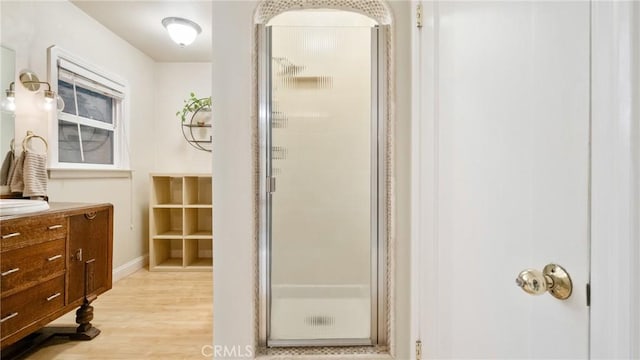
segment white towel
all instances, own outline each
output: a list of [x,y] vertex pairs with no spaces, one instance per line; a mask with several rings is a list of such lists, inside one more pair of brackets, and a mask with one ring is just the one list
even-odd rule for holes
[[43,197],[47,196],[47,174],[46,169],[47,159],[47,155],[32,152],[27,150],[25,152],[23,170],[24,187],[23,194],[24,197]]
[[14,152],[11,150],[7,152],[1,168],[0,173],[0,185],[9,185],[11,178],[12,169],[14,165],[15,159]]

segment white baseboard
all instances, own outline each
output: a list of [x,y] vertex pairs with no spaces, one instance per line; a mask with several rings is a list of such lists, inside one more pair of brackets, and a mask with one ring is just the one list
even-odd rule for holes
[[112,274],[113,284],[120,280],[124,278],[145,267],[148,263],[149,258],[148,254],[133,259],[126,263],[114,269],[113,270]]

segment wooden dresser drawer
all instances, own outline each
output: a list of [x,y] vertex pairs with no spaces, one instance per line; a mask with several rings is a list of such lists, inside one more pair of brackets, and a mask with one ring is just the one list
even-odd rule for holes
[[0,338],[4,338],[28,325],[46,316],[56,310],[64,307],[64,275],[63,275],[3,299],[2,300],[2,309],[0,309]]
[[0,255],[1,284],[2,298],[21,290],[37,284],[42,279],[50,276],[65,269],[65,239],[63,238],[5,252]]
[[0,251],[4,252],[50,240],[66,238],[67,230],[67,219],[63,216],[58,216],[54,217],[39,217],[11,220],[3,221],[0,230]]

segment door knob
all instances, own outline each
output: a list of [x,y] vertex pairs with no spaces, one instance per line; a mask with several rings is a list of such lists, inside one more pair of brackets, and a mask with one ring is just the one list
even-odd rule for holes
[[533,269],[527,269],[521,272],[516,279],[516,284],[526,292],[533,295],[540,295],[548,291],[553,296],[558,299],[563,300],[569,298],[572,292],[572,283],[570,275],[560,265],[554,264],[549,264],[544,267],[543,272]]

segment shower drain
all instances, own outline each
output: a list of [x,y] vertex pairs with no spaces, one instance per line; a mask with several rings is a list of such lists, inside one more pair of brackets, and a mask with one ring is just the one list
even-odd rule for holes
[[321,315],[317,315],[313,316],[309,316],[305,318],[305,322],[307,325],[316,327],[317,326],[333,326],[335,323],[335,319],[333,316]]

